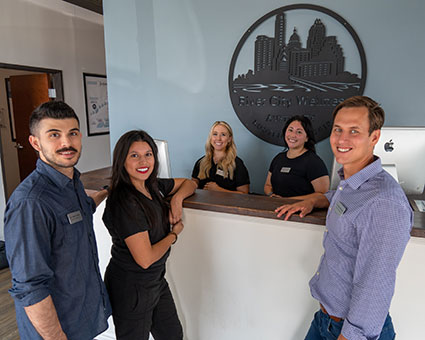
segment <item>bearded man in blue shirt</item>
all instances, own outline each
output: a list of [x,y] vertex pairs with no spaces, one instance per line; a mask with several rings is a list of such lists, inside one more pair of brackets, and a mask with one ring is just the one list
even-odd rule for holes
[[74,167],[80,157],[82,137],[79,128],[79,120],[73,109],[63,102],[53,101],[42,104],[30,116],[30,134],[29,141],[39,156],[35,170],[18,186],[7,203],[5,215],[5,229],[6,251],[12,275],[12,287],[9,291],[15,301],[16,317],[21,340],[51,339],[56,340],[87,340],[92,339],[108,327],[107,320],[111,313],[110,303],[99,271],[97,249],[93,228],[93,213],[97,206],[106,196],[107,192],[103,190],[88,198],[79,178],[80,174]]
[[311,294],[320,303],[320,309],[315,315],[305,340],[393,340],[396,335],[388,312],[394,291],[397,268],[409,239],[413,220],[413,214],[406,196],[398,183],[382,168],[380,159],[373,155],[373,150],[380,137],[380,130],[384,122],[384,111],[375,101],[367,97],[357,96],[348,99],[338,105],[333,112],[333,124],[330,142],[336,161],[343,166],[339,173],[341,180],[336,190],[325,194],[313,193],[306,200],[290,205],[285,205],[276,209],[279,217],[286,214],[285,220],[298,211],[302,217],[311,212],[313,208],[324,208],[329,207],[326,220],[326,228],[323,240],[324,252],[317,271],[310,281]]

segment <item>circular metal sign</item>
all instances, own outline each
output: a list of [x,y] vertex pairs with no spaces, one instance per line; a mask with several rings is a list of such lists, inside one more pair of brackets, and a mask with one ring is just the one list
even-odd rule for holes
[[[250,132],[264,141],[277,145],[283,145],[282,129],[286,121],[294,115],[307,116],[312,122],[317,142],[326,138],[330,135],[333,108],[348,97],[363,94],[367,70],[365,53],[359,38],[354,30],[341,16],[323,7],[306,4],[299,4],[281,7],[265,15],[254,23],[245,33],[239,42],[232,57],[229,73],[229,92],[233,107],[240,120]],[[335,24],[342,32],[344,44],[354,46],[355,51],[349,50],[350,58],[358,56],[358,73],[346,69],[347,60],[342,46],[335,35],[327,35],[328,25],[335,29]],[[310,28],[303,33],[296,27],[305,26],[307,20]],[[265,31],[268,27],[273,36],[258,33]],[[245,64],[239,60],[243,53]],[[255,30],[256,34],[255,39],[251,35]],[[356,64],[356,60],[349,65]],[[249,59],[249,65],[245,62]]]

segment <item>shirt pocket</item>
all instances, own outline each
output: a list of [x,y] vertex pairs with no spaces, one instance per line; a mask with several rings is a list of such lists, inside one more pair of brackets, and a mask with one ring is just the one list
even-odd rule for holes
[[[62,233],[63,243],[67,245],[75,245],[80,241],[84,234],[84,226],[83,213],[79,210],[73,210],[75,211],[70,211],[66,213],[60,217],[61,227]],[[80,217],[76,216],[78,211]]]
[[354,224],[351,216],[347,213],[343,213],[342,215],[339,215],[333,210],[332,215],[329,219],[332,222],[328,224],[328,230],[338,242],[340,248],[346,252],[351,254],[357,250],[357,237],[356,228]]

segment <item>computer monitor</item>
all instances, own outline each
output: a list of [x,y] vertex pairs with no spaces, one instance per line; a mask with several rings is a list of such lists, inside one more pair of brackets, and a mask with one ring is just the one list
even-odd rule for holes
[[[420,194],[424,191],[425,179],[425,127],[383,127],[381,130],[381,136],[374,150],[374,154],[380,157],[384,169],[392,175],[400,184],[406,194]],[[334,160],[333,163],[331,179],[331,189],[335,189],[340,181],[337,171],[342,166]]]
[[159,166],[158,177],[163,178],[171,178],[171,169],[169,156],[168,149],[168,145],[167,141],[154,139],[158,149],[158,156]]

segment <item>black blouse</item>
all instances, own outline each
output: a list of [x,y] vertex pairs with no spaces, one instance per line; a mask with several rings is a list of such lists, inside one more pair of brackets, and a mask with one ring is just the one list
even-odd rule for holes
[[[156,199],[150,199],[136,190],[134,193],[130,195],[125,203],[129,205],[129,209],[123,210],[117,205],[113,205],[108,197],[103,217],[103,220],[112,238],[111,262],[125,270],[156,276],[160,274],[165,268],[165,262],[169,255],[170,249],[165,253],[163,257],[151,265],[149,268],[145,269],[138,265],[132,256],[125,242],[126,238],[140,232],[148,231],[151,244],[154,244],[166,237],[170,231],[170,224],[168,218],[168,213],[164,215],[160,202]],[[165,198],[172,190],[174,186],[174,179],[158,179],[158,186],[161,193]],[[156,224],[151,224],[148,220],[144,208],[149,206],[151,211],[154,211]]]
[[200,157],[195,164],[192,173],[192,178],[196,178],[199,182],[198,188],[202,189],[207,182],[215,182],[219,186],[225,189],[229,190],[236,191],[238,187],[243,185],[250,184],[249,176],[248,171],[243,162],[238,156],[235,160],[236,165],[233,176],[232,181],[229,177],[225,178],[223,176],[223,172],[221,169],[217,169],[217,165],[211,160],[211,168],[208,177],[204,179],[200,179],[199,176],[200,163],[203,157]]
[[274,193],[283,197],[289,197],[310,194],[314,192],[314,189],[311,183],[314,180],[320,177],[328,175],[328,172],[326,166],[320,157],[315,154],[314,152],[310,150],[297,157],[292,159],[287,157],[287,153],[285,152],[280,153],[275,157],[271,163],[269,170],[271,174],[271,182]]

